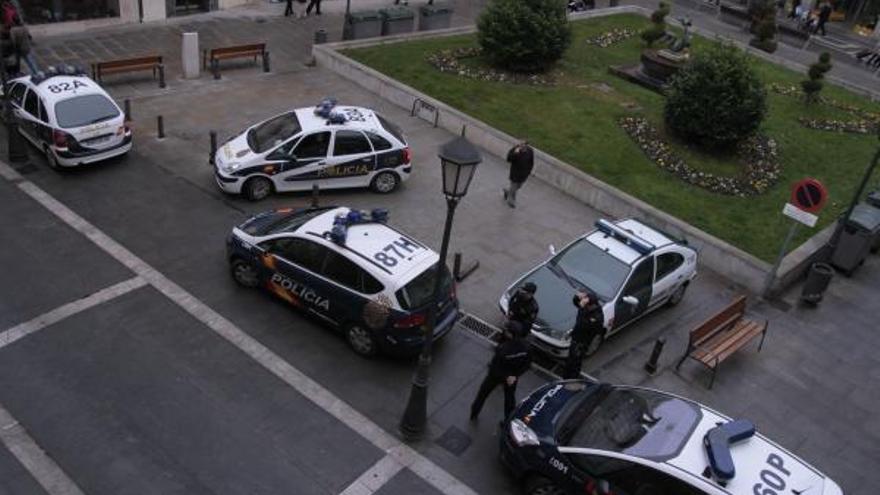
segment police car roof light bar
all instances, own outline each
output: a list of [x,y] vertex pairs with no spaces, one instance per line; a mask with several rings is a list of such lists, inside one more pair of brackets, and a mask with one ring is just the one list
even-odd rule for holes
[[315,107],[314,114],[318,116],[326,119],[330,117],[332,109],[336,106],[338,102],[336,98],[330,97],[326,97]]
[[598,230],[628,245],[640,254],[644,255],[653,252],[656,248],[653,244],[639,237],[634,234],[619,227],[604,219],[599,219],[595,224]]
[[735,477],[735,465],[729,449],[732,444],[752,437],[755,433],[755,427],[753,423],[747,420],[735,420],[712,428],[704,436],[703,441],[710,463],[711,474],[722,486]]
[[347,123],[347,118],[345,114],[337,112],[331,110],[327,118],[327,125],[339,125]]
[[329,239],[337,244],[344,245],[346,240],[348,226],[375,223],[385,224],[388,218],[389,213],[387,209],[383,208],[375,208],[369,212],[365,211],[352,209],[345,213],[340,213],[335,216],[333,222],[333,226],[330,231],[324,233],[324,237]]
[[88,75],[83,69],[73,64],[65,64],[59,67],[49,66],[44,70],[39,71],[30,76],[32,83],[37,85],[53,77],[60,76],[64,76],[79,77]]

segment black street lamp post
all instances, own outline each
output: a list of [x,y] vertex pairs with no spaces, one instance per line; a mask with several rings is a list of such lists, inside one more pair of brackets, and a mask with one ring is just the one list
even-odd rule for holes
[[432,351],[433,335],[437,317],[438,305],[441,298],[442,285],[454,212],[459,200],[465,196],[477,166],[482,160],[479,152],[465,137],[457,137],[441,147],[438,155],[441,161],[443,191],[446,198],[447,212],[439,257],[435,276],[432,301],[424,328],[424,339],[408,402],[399,427],[402,435],[407,441],[419,440],[425,432],[427,418],[427,393]]
[[2,83],[3,89],[3,101],[2,118],[6,125],[7,131],[8,160],[13,163],[20,163],[28,161],[29,158],[26,144],[23,137],[18,133],[18,123],[12,106],[9,88],[10,86],[8,79],[5,75],[5,67],[1,68],[4,72]]

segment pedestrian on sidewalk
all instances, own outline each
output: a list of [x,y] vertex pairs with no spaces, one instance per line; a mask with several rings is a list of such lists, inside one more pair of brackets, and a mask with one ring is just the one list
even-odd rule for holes
[[306,16],[310,15],[313,7],[315,7],[316,11],[316,15],[321,15],[321,0],[310,0],[310,1],[306,9]]
[[286,4],[283,16],[287,17],[293,14],[293,4],[294,0],[286,0]]
[[788,16],[788,18],[797,19],[799,15],[799,11],[798,6],[799,8],[801,4],[801,0],[793,0],[793,1],[790,12]]
[[596,350],[589,348],[594,339],[604,336],[604,313],[597,297],[586,292],[578,292],[573,298],[573,303],[577,308],[577,315],[575,324],[571,334],[571,338],[569,350],[562,376],[565,379],[580,378],[581,369],[583,360],[588,350],[593,352]]
[[825,25],[828,21],[833,10],[829,2],[827,0],[822,3],[818,16],[818,23],[816,27],[814,32],[818,33],[819,30],[822,30],[821,35],[824,36],[826,35]]
[[512,208],[516,208],[516,195],[531,173],[534,165],[534,158],[533,149],[529,146],[528,141],[524,140],[516,145],[508,152],[507,159],[510,165],[509,179],[510,183],[509,187],[503,189],[503,196],[508,205]]
[[514,411],[516,399],[515,395],[518,378],[528,370],[531,364],[531,357],[529,351],[529,345],[525,339],[529,331],[518,322],[511,320],[506,323],[504,334],[505,340],[496,347],[493,357],[489,364],[487,373],[470,408],[470,417],[472,421],[476,420],[489,394],[499,385],[503,385],[504,397],[504,420]]
[[518,288],[509,301],[507,315],[508,319],[520,323],[528,332],[532,327],[539,311],[539,306],[534,296],[537,290],[537,286],[532,282],[527,282]]

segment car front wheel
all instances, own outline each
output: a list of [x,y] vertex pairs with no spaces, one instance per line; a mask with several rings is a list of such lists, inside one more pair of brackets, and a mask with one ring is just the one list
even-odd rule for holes
[[378,351],[378,344],[372,332],[364,326],[360,324],[349,324],[345,330],[345,336],[349,345],[355,353],[364,357],[371,357],[376,355]]
[[604,338],[602,334],[596,333],[591,339],[584,347],[584,356],[591,356],[596,353],[601,346],[603,342]]
[[231,273],[235,282],[240,285],[247,288],[256,288],[259,284],[259,277],[256,269],[252,264],[240,259],[235,259],[231,265]]
[[259,201],[269,196],[272,191],[272,182],[267,178],[258,176],[247,180],[243,186],[242,191],[246,198],[251,201]]
[[61,169],[61,167],[56,156],[52,150],[48,146],[44,146],[44,151],[46,158],[48,166],[52,169],[57,171]]
[[392,192],[398,187],[400,181],[397,175],[393,172],[387,171],[383,171],[376,175],[371,182],[370,188],[376,193],[385,194]]
[[566,495],[566,492],[561,488],[550,480],[541,476],[533,476],[527,479],[525,486],[525,495]]

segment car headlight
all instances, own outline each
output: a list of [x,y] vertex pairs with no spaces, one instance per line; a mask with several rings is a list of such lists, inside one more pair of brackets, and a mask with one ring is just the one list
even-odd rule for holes
[[510,295],[506,292],[504,293],[503,293],[500,299],[499,304],[501,308],[505,313],[508,311],[509,305]]
[[511,438],[517,446],[535,446],[540,444],[537,434],[523,422],[518,419],[513,419],[510,423],[510,436]]
[[225,172],[228,173],[232,173],[239,169],[241,165],[239,162],[232,162],[221,165],[221,169]]

